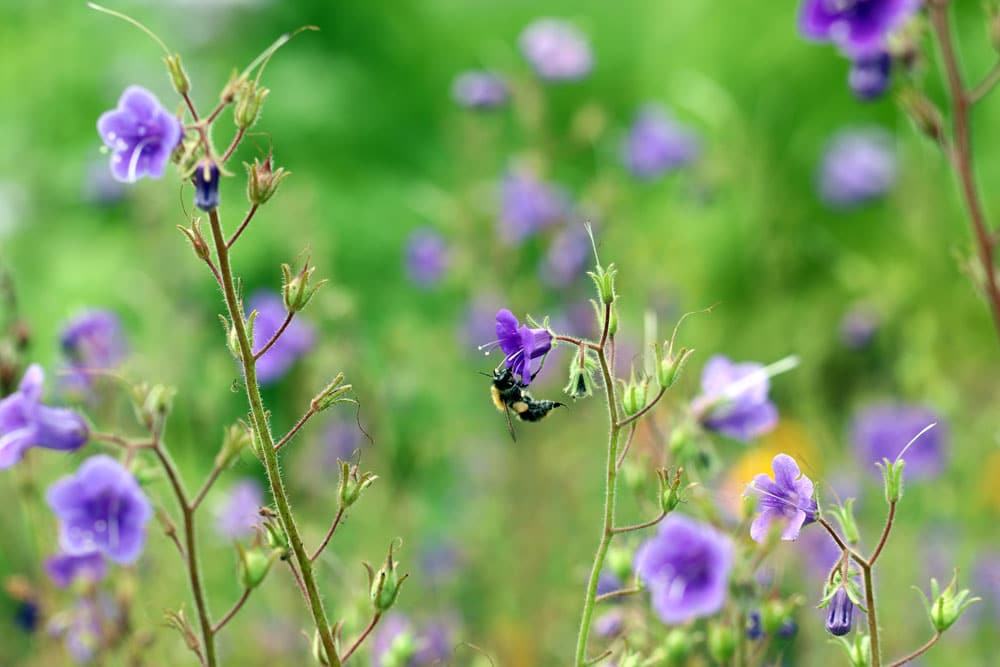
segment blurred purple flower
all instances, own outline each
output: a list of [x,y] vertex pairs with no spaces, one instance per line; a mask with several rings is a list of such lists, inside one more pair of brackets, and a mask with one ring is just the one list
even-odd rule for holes
[[876,476],[879,472],[875,465],[886,459],[894,461],[910,440],[932,423],[937,423],[936,427],[923,434],[904,454],[905,466],[904,477],[908,479],[928,479],[936,477],[943,471],[946,461],[947,429],[942,423],[942,417],[927,407],[916,405],[882,403],[870,406],[857,413],[851,425],[851,438],[859,461]]
[[625,588],[620,578],[608,569],[600,571],[596,592],[598,596],[613,592]]
[[420,555],[421,573],[429,582],[440,582],[454,576],[462,565],[463,557],[462,553],[456,545],[448,541],[439,541],[424,549]]
[[831,208],[843,210],[850,209],[882,196],[895,185],[897,173],[897,161],[891,135],[878,128],[843,130],[834,136],[827,148],[819,170],[818,185],[820,197]]
[[695,160],[700,152],[700,143],[694,134],[682,126],[668,114],[655,107],[648,106],[640,111],[628,134],[623,147],[623,158],[625,166],[637,178],[648,180],[684,166]]
[[567,81],[578,80],[587,76],[593,68],[593,54],[589,42],[585,36],[571,24],[562,20],[550,18],[543,18],[535,21],[525,28],[520,37],[519,43],[522,53],[540,77],[552,81]]
[[127,190],[125,185],[110,174],[104,159],[89,161],[86,167],[81,192],[82,199],[88,203],[105,207],[110,207],[120,202],[125,196]]
[[509,309],[502,309],[495,314],[497,343],[505,355],[504,362],[514,375],[519,377],[524,386],[529,385],[533,378],[532,362],[545,356],[551,350],[552,334],[544,328],[531,328],[526,325],[521,325]]
[[771,431],[778,422],[777,407],[768,399],[770,383],[762,364],[751,362],[735,363],[720,354],[709,359],[703,370],[701,379],[702,394],[695,399],[692,405],[694,411],[705,428],[745,442]]
[[594,631],[596,636],[607,639],[621,634],[624,627],[624,612],[620,607],[609,611],[596,618],[594,622]]
[[460,105],[467,108],[484,110],[497,108],[506,104],[509,98],[509,89],[504,79],[499,75],[489,71],[471,70],[462,73],[455,78],[452,85],[452,97]]
[[772,460],[773,479],[765,474],[758,474],[747,489],[745,495],[756,493],[759,498],[759,506],[761,513],[753,522],[750,529],[751,538],[760,543],[765,542],[772,527],[773,522],[777,521],[784,526],[781,536],[782,540],[791,541],[797,538],[802,527],[814,521],[818,505],[813,498],[813,483],[809,478],[802,474],[795,460],[786,454],[779,454]]
[[801,534],[795,542],[800,560],[807,572],[807,576],[816,579],[821,579],[829,575],[831,569],[838,561],[841,555],[841,551],[825,530],[809,530]]
[[337,468],[337,461],[352,461],[356,450],[363,446],[365,441],[357,424],[352,421],[338,419],[330,422],[325,428],[322,435],[323,451],[323,467],[329,469]]
[[98,551],[79,555],[59,554],[51,556],[44,561],[44,568],[49,577],[58,588],[67,588],[78,578],[83,578],[94,582],[102,580],[107,572],[107,566],[104,558]]
[[644,585],[650,590],[653,609],[663,623],[669,625],[683,623],[695,618],[712,615],[722,609],[727,596],[729,577],[733,562],[733,545],[730,538],[708,525],[678,514],[670,514],[660,525],[656,535],[642,544],[635,555],[634,569]]
[[25,373],[16,392],[0,400],[0,469],[7,468],[20,461],[25,451],[31,447],[40,447],[64,451],[74,451],[84,445],[89,437],[89,429],[83,418],[72,410],[47,406],[41,403],[43,390],[44,372],[38,364],[32,364]]
[[861,349],[867,347],[876,335],[880,323],[877,314],[866,306],[861,305],[853,307],[846,312],[840,323],[840,339],[844,346],[850,349]]
[[392,612],[376,627],[371,641],[372,667],[382,667],[404,665],[408,667],[420,667],[441,664],[452,656],[454,631],[452,624],[444,619],[428,624],[423,632],[418,632],[410,619],[398,612]]
[[[313,328],[297,315],[274,344],[257,362],[257,371],[258,379],[261,384],[270,384],[282,378],[296,361],[313,347],[315,335]],[[248,305],[249,312],[256,310],[258,314],[254,323],[253,347],[256,352],[263,348],[284,322],[287,313],[281,296],[274,292],[260,290],[251,295]]]
[[49,487],[46,496],[47,503],[59,520],[59,538],[61,550],[70,555],[82,555],[98,551],[113,561],[122,564],[133,564],[142,552],[146,535],[146,525],[152,516],[152,506],[133,475],[116,460],[106,455],[97,455],[85,460],[75,474],[61,479]]
[[122,324],[117,314],[110,310],[96,309],[83,312],[70,320],[66,325],[61,336],[61,344],[62,350],[68,361],[68,366],[60,380],[64,390],[73,393],[85,393],[94,385],[94,371],[111,370],[118,366],[126,357],[128,349]]
[[992,551],[978,555],[973,568],[973,577],[975,584],[973,588],[977,595],[981,595],[985,600],[992,602],[995,619],[1000,619],[1000,552]]
[[507,243],[518,243],[562,219],[569,210],[565,195],[539,180],[533,175],[523,170],[508,172],[504,177],[501,187],[500,215],[498,232],[501,238]]
[[889,87],[892,61],[890,55],[883,50],[873,55],[860,57],[852,62],[848,78],[848,83],[851,90],[857,98],[866,101],[874,100],[882,96]]
[[903,25],[921,7],[921,0],[804,0],[800,8],[799,21],[799,30],[805,38],[821,42],[832,42],[845,54],[853,57],[871,55],[883,49],[890,33]]
[[252,535],[256,526],[260,524],[262,520],[258,509],[265,503],[261,487],[255,480],[247,478],[238,481],[231,486],[225,497],[217,507],[215,513],[215,524],[218,533],[229,540],[236,540]]
[[180,121],[164,107],[152,93],[140,86],[131,86],[124,91],[118,102],[117,108],[101,115],[97,124],[98,131],[107,146],[112,150],[111,170],[116,180],[132,183],[145,176],[161,178],[174,149],[181,140],[182,130]]
[[433,285],[439,281],[447,269],[449,261],[447,244],[443,237],[435,231],[429,228],[420,228],[411,233],[406,243],[405,260],[406,269],[410,280],[419,286],[428,287]]
[[121,611],[112,598],[105,595],[94,597],[79,597],[71,608],[53,616],[48,625],[48,631],[51,635],[63,638],[67,651],[74,662],[81,664],[90,663],[103,647],[105,640],[104,628],[120,623]]
[[829,604],[829,609],[826,624],[826,630],[835,636],[843,636],[849,633],[853,627],[853,616],[854,604],[850,599],[844,587],[840,587],[834,594]]
[[540,276],[543,282],[552,287],[559,288],[567,287],[583,275],[584,270],[591,255],[591,244],[585,228],[581,225],[571,225],[564,228],[555,236],[550,244],[540,268]]
[[495,335],[495,324],[494,317],[496,313],[502,306],[502,300],[498,295],[492,292],[485,292],[473,295],[466,305],[461,328],[459,334],[460,341],[465,349],[475,349],[482,341],[492,339]]

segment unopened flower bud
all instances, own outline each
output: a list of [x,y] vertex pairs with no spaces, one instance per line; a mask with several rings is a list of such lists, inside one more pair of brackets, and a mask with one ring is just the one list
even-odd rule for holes
[[246,424],[241,423],[237,423],[227,426],[224,432],[223,442],[219,452],[216,457],[215,461],[215,465],[221,469],[226,467],[236,459],[243,450],[251,445],[251,433]]
[[626,416],[632,416],[638,413],[646,406],[647,396],[647,383],[644,381],[637,381],[633,370],[628,383],[621,381],[623,390],[621,400],[623,409]]
[[246,79],[241,77],[238,71],[234,69],[227,83],[220,94],[220,102],[227,104],[231,103],[245,86],[247,82]]
[[914,89],[907,89],[900,94],[899,101],[902,108],[910,117],[918,129],[927,136],[935,141],[939,141],[943,135],[944,121],[940,111],[929,98]]
[[592,395],[594,384],[593,375],[597,367],[597,361],[584,348],[584,352],[575,352],[570,363],[569,380],[563,391],[569,395],[575,400],[584,398]]
[[338,462],[341,468],[340,477],[339,500],[341,509],[345,509],[351,506],[359,499],[361,495],[378,477],[369,471],[359,475],[357,466],[350,466],[347,462],[338,460]]
[[763,606],[761,614],[761,627],[765,634],[770,635],[778,632],[789,618],[790,611],[788,606],[783,600],[770,600]]
[[708,643],[709,653],[716,662],[723,665],[728,664],[735,654],[737,640],[734,632],[731,627],[719,624],[710,627],[708,635]]
[[164,612],[165,620],[167,625],[176,629],[181,635],[189,649],[197,652],[201,650],[200,641],[184,611],[181,609],[176,612],[172,611]]
[[901,459],[891,462],[887,459],[883,459],[883,463],[877,464],[881,471],[883,478],[886,501],[891,504],[899,501],[902,495],[903,489],[903,479],[902,475],[905,464],[905,460]]
[[830,598],[828,616],[826,622],[826,628],[829,633],[835,636],[843,636],[851,632],[853,625],[853,618],[854,602],[851,600],[845,587],[839,587]]
[[672,353],[672,346],[665,345],[666,351],[665,355],[661,354],[659,347],[655,347],[657,360],[656,372],[657,380],[659,387],[664,390],[669,389],[679,378],[684,366],[695,350],[682,347],[676,355]]
[[183,95],[190,91],[190,83],[181,63],[181,56],[178,54],[164,56],[164,61],[167,66],[171,81],[177,93]]
[[604,268],[598,265],[595,272],[587,272],[596,285],[600,302],[605,305],[609,305],[614,302],[616,297],[615,288],[615,278],[617,271],[613,263],[606,268]]
[[176,388],[163,385],[155,385],[151,387],[143,383],[133,388],[133,404],[138,421],[147,429],[151,429],[161,424],[171,410],[173,398],[176,393]]
[[248,174],[247,197],[251,204],[258,205],[263,205],[274,195],[282,181],[292,174],[283,168],[272,169],[272,156],[268,155],[267,159],[262,163],[256,158],[252,164],[244,162]]
[[188,239],[197,257],[203,260],[208,260],[210,256],[209,246],[202,233],[200,218],[195,218],[190,228],[179,225],[177,227]]
[[240,91],[234,110],[234,120],[237,128],[246,130],[256,123],[264,100],[270,92],[267,88],[258,85],[250,80]]
[[841,527],[843,536],[849,544],[857,544],[860,540],[860,536],[855,517],[853,507],[855,499],[850,497],[843,505],[834,507],[831,512],[838,521]]
[[970,593],[968,589],[957,590],[957,573],[943,591],[939,589],[939,585],[936,579],[931,579],[931,588],[932,594],[929,601],[921,590],[921,595],[932,624],[938,632],[944,632],[956,622],[967,607],[982,599],[978,597],[969,597]]
[[683,467],[678,467],[672,476],[668,469],[662,468],[656,471],[660,484],[660,501],[661,509],[664,513],[668,513],[674,510],[682,500],[682,489],[680,489],[681,479],[683,472]]
[[282,296],[286,310],[290,313],[301,311],[308,303],[317,290],[328,281],[322,280],[314,284],[309,283],[316,267],[310,267],[307,259],[299,273],[293,275],[289,264],[282,264],[281,268],[283,276]]
[[256,588],[265,578],[272,564],[282,555],[283,551],[276,549],[266,551],[261,547],[244,548],[242,544],[236,543],[239,559],[238,571],[240,583],[247,589]]
[[385,612],[393,606],[398,598],[400,588],[409,575],[405,574],[401,576],[398,571],[398,563],[393,560],[393,545],[390,546],[387,558],[380,569],[376,573],[368,562],[363,564],[369,574],[370,592],[370,599],[377,612]]
[[320,412],[327,409],[338,402],[353,402],[353,399],[345,398],[346,394],[350,392],[353,388],[351,384],[342,384],[344,380],[344,375],[341,371],[320,393],[313,397],[310,404],[311,408],[314,412]]
[[634,549],[630,549],[616,546],[611,548],[608,553],[607,561],[609,570],[621,581],[628,581],[632,575],[632,564],[634,557]]
[[665,653],[666,664],[672,666],[680,666],[686,664],[686,660],[691,651],[691,641],[688,632],[683,629],[677,628],[669,632],[664,642],[663,646]]
[[287,535],[277,519],[277,515],[268,507],[262,507],[259,512],[264,518],[262,525],[265,539],[269,547],[279,550],[286,554],[289,549],[289,542]]
[[855,634],[853,643],[842,637],[838,637],[838,642],[844,649],[849,659],[850,667],[870,667],[871,663],[870,636],[859,632]]
[[220,198],[219,192],[220,172],[219,168],[215,163],[208,160],[202,160],[196,165],[193,175],[195,188],[194,205],[201,210],[208,212],[214,210],[219,206]]

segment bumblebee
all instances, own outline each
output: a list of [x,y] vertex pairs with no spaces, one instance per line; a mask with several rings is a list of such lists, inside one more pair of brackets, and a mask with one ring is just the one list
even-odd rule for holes
[[535,400],[526,390],[526,385],[517,379],[506,365],[502,365],[494,370],[490,389],[493,402],[499,411],[504,413],[508,429],[512,437],[516,442],[516,437],[511,418],[511,411],[520,421],[537,422],[543,419],[555,408],[564,406],[564,404],[549,400]]

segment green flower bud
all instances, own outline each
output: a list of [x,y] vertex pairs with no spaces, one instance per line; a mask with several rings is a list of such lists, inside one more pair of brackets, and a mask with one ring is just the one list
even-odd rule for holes
[[632,575],[632,564],[634,556],[634,550],[620,547],[612,547],[608,553],[607,561],[609,570],[621,581],[628,581]]
[[241,544],[237,543],[236,547],[238,552],[239,559],[238,574],[241,585],[248,589],[256,588],[265,578],[271,566],[284,552],[277,549],[273,549],[266,553],[262,547],[252,547],[248,550]]
[[201,222],[200,218],[195,218],[190,228],[179,225],[177,227],[188,239],[197,257],[206,262],[210,256],[209,246],[202,233],[201,228]]
[[237,128],[244,130],[249,128],[257,122],[264,99],[271,93],[268,88],[260,87],[253,81],[248,81],[240,90],[234,110],[234,120]]
[[855,499],[850,497],[843,505],[834,507],[831,512],[837,520],[841,527],[843,536],[849,544],[857,544],[860,540],[860,535],[854,515],[853,507]]
[[596,285],[599,299],[602,304],[609,305],[613,303],[616,299],[615,286],[615,279],[617,270],[612,262],[606,269],[597,264],[595,272],[587,272]]
[[266,517],[262,524],[266,541],[268,546],[283,553],[287,553],[290,547],[287,535],[271,510],[265,507],[260,509],[260,513]]
[[178,94],[185,95],[190,89],[190,83],[181,63],[181,56],[178,54],[164,56],[164,61],[167,66],[171,81]]
[[683,370],[684,366],[695,350],[682,347],[676,356],[672,353],[672,349],[668,348],[665,355],[661,355],[659,348],[656,347],[657,366],[656,371],[657,381],[660,388],[664,390],[669,389],[677,380]]
[[176,388],[156,384],[151,387],[144,383],[133,386],[132,391],[133,408],[137,419],[146,429],[152,429],[161,425],[171,410],[173,398],[176,393]]
[[243,450],[250,446],[252,440],[251,431],[247,425],[241,421],[237,423],[230,425],[224,430],[223,442],[219,452],[216,457],[215,461],[215,465],[220,468],[228,467],[240,454]]
[[785,602],[778,600],[773,600],[768,602],[763,606],[761,616],[761,627],[766,634],[772,635],[778,632],[789,618],[789,609]]
[[626,416],[632,416],[638,413],[646,406],[647,398],[647,382],[643,381],[637,381],[633,369],[629,382],[620,381],[622,385],[622,406]]
[[575,400],[591,396],[593,392],[594,385],[593,374],[597,371],[598,363],[591,353],[584,348],[584,352],[575,353],[570,363],[569,380],[563,391]]
[[682,500],[682,491],[680,487],[683,471],[683,467],[678,467],[672,476],[668,469],[662,468],[657,470],[657,474],[660,484],[660,501],[661,509],[664,513],[668,513],[674,510]]
[[281,268],[283,276],[282,296],[285,306],[289,313],[297,312],[303,310],[315,293],[328,280],[322,280],[314,284],[309,284],[316,267],[310,267],[307,259],[299,273],[293,276],[289,264],[282,264]]
[[227,104],[231,103],[245,86],[247,82],[245,78],[242,78],[238,71],[234,69],[231,73],[230,77],[220,94],[220,102]]
[[836,641],[846,652],[851,667],[870,667],[871,661],[870,639],[868,635],[856,632],[852,642],[845,637],[837,637]]
[[201,646],[198,636],[194,630],[183,609],[176,611],[166,611],[164,615],[166,625],[175,629],[180,633],[186,644],[189,649],[196,652],[200,652]]
[[692,646],[687,631],[678,628],[671,631],[667,636],[664,642],[663,646],[665,653],[666,664],[672,666],[680,666],[686,664],[686,660],[691,651]]
[[377,612],[385,612],[393,606],[398,598],[399,592],[404,581],[408,578],[408,574],[400,575],[398,571],[398,564],[393,559],[393,545],[390,546],[387,558],[380,569],[376,572],[369,563],[363,563],[369,575],[370,591],[370,599]]
[[267,159],[262,163],[256,158],[252,164],[243,162],[248,174],[247,197],[252,205],[264,205],[276,192],[282,181],[292,174],[283,168],[272,169],[272,156],[268,155]]
[[317,395],[310,401],[311,409],[315,412],[320,412],[327,409],[338,402],[353,402],[353,400],[344,396],[353,389],[351,384],[342,384],[345,375],[341,372]]
[[714,660],[720,664],[728,664],[735,654],[737,640],[734,632],[731,627],[717,624],[710,627],[708,635],[708,643],[709,653]]
[[407,629],[395,637],[387,651],[382,656],[381,661],[382,667],[407,667],[412,659],[416,655],[417,647],[415,640]]
[[970,593],[968,589],[957,590],[957,572],[949,584],[942,592],[936,579],[931,578],[931,598],[929,599],[918,589],[920,593],[929,617],[932,624],[938,632],[944,632],[956,622],[967,607],[982,599],[978,597],[969,597]]
[[348,463],[337,459],[341,469],[340,477],[339,500],[341,509],[346,509],[352,505],[359,499],[361,495],[378,477],[370,472],[363,473],[359,476],[357,466],[350,466]]
[[884,484],[886,501],[891,504],[898,502],[902,496],[903,488],[903,479],[902,474],[906,462],[902,459],[892,462],[887,459],[883,459],[883,463],[877,464],[882,472]]

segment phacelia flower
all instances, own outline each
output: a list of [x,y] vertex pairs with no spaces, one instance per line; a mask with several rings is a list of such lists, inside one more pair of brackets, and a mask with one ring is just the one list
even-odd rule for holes
[[533,380],[533,362],[545,356],[551,350],[552,334],[544,328],[533,328],[520,324],[509,309],[501,309],[496,316],[496,327],[497,343],[505,355],[504,362],[514,375],[519,377],[522,383],[526,386]]
[[85,391],[91,387],[94,378],[93,371],[109,370],[118,366],[126,357],[128,349],[122,325],[117,314],[109,310],[90,310],[77,315],[66,324],[61,336],[61,348],[69,363],[66,373],[61,379],[63,386],[71,390]]
[[747,441],[771,431],[778,422],[777,407],[768,399],[770,383],[764,365],[753,362],[734,363],[725,356],[717,355],[709,359],[703,370],[701,379],[702,393],[693,403],[693,409],[705,428],[718,432],[738,440]]
[[93,582],[100,581],[106,575],[107,569],[106,561],[101,553],[93,552],[80,555],[58,554],[47,558],[44,564],[44,568],[49,577],[58,588],[68,588],[77,578],[86,579]]
[[145,176],[156,178],[161,178],[174,149],[181,140],[182,128],[180,121],[164,107],[152,93],[140,86],[131,86],[124,91],[118,102],[117,108],[101,115],[97,124],[98,131],[105,143],[111,150],[111,172],[117,180],[132,183]]
[[79,414],[69,409],[46,406],[41,403],[43,389],[44,373],[40,365],[34,364],[27,369],[16,392],[0,401],[0,469],[9,467],[20,461],[25,451],[32,446],[65,451],[75,451],[87,442],[89,435],[88,425]]
[[890,135],[878,128],[863,128],[843,131],[834,136],[827,148],[820,167],[818,178],[818,188],[821,199],[831,208],[846,210],[879,198],[889,191],[895,183],[897,174],[897,160]]
[[635,177],[642,179],[652,179],[664,173],[684,166],[696,159],[700,151],[700,145],[696,136],[663,111],[653,107],[648,107],[640,111],[628,134],[623,146],[623,160],[626,167]]
[[921,0],[804,0],[799,13],[799,30],[805,38],[820,42],[832,42],[845,54],[853,57],[871,55],[883,49],[890,34],[904,24],[921,7]]
[[74,475],[62,478],[50,487],[46,495],[47,502],[59,521],[59,539],[62,550],[69,555],[81,555],[99,552],[112,561],[122,564],[131,564],[137,560],[144,546],[146,534],[146,525],[152,516],[152,506],[133,475],[115,459],[105,455],[99,455],[86,459]]
[[505,105],[509,98],[509,88],[502,77],[494,73],[486,71],[466,71],[457,76],[453,82],[451,91],[453,99],[460,105],[466,108],[484,110],[496,108]]
[[423,228],[413,232],[407,240],[405,254],[405,264],[408,276],[412,282],[420,286],[428,287],[438,282],[447,270],[449,261],[448,252],[448,245],[442,236],[429,228]]
[[[285,375],[294,363],[311,349],[314,343],[315,335],[312,326],[297,316],[291,322],[280,337],[257,362],[257,376],[261,384],[269,384],[275,382]],[[268,291],[258,291],[249,297],[248,306],[250,311],[256,310],[258,314],[254,323],[253,348],[256,352],[264,347],[281,326],[287,315],[281,295]]]
[[931,423],[937,423],[936,427],[926,432],[906,450],[902,457],[905,461],[904,476],[908,479],[928,479],[936,477],[943,471],[946,461],[947,429],[943,426],[941,417],[929,408],[917,405],[895,404],[877,404],[868,407],[856,415],[851,425],[851,437],[858,459],[875,474],[879,473],[874,463],[882,463],[883,459],[893,461],[913,438]]
[[523,169],[506,173],[501,186],[499,228],[499,236],[508,243],[518,243],[564,218],[569,208],[565,195]]
[[889,87],[892,62],[890,55],[885,50],[870,56],[859,57],[853,61],[849,72],[848,81],[849,87],[857,98],[866,101],[874,100],[882,96]]
[[670,625],[683,623],[692,619],[711,615],[721,610],[726,599],[730,573],[733,562],[733,545],[730,538],[710,526],[678,514],[670,514],[660,525],[656,535],[642,544],[635,555],[634,569],[645,586],[650,590],[653,609],[664,624]]
[[841,587],[834,594],[830,601],[828,615],[826,622],[826,630],[835,636],[843,636],[849,633],[853,627],[853,616],[854,604],[851,600],[845,588]]
[[220,202],[219,186],[220,182],[220,170],[216,164],[205,161],[197,165],[193,174],[195,190],[194,199],[194,205],[204,211],[211,211],[218,207]]
[[593,55],[590,44],[584,35],[568,22],[559,19],[545,18],[531,23],[521,34],[519,43],[522,53],[540,77],[552,81],[567,81],[578,80],[588,75],[593,68]]
[[747,489],[746,494],[755,493],[759,495],[759,506],[761,513],[751,524],[750,533],[753,540],[765,543],[774,521],[780,521],[784,527],[781,534],[782,539],[788,541],[795,540],[803,526],[814,521],[818,505],[813,498],[813,483],[809,478],[802,474],[796,461],[786,454],[778,454],[772,461],[773,479],[765,474],[758,474]]
[[576,281],[583,273],[588,261],[591,257],[591,244],[585,229],[582,225],[571,225],[560,231],[553,239],[546,253],[540,269],[540,277],[548,285],[558,288],[566,287]]
[[234,483],[223,500],[216,509],[215,516],[215,524],[218,533],[229,540],[236,540],[253,534],[255,527],[259,525],[262,519],[259,513],[259,509],[264,503],[263,493],[259,484],[254,479],[244,479]]

